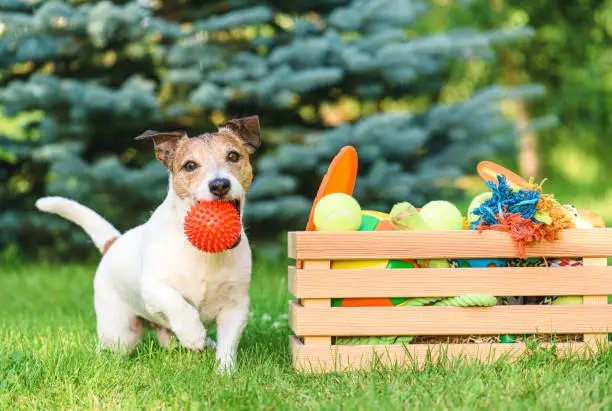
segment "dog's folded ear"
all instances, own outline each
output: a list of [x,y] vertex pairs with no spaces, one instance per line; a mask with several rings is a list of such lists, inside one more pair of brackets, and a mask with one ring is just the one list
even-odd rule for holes
[[219,129],[225,128],[230,130],[232,133],[241,138],[245,146],[250,153],[253,153],[261,144],[259,117],[255,115],[248,117],[230,120],[220,125]]
[[155,153],[158,160],[168,168],[170,168],[174,152],[181,138],[186,138],[186,135],[182,132],[174,131],[176,132],[159,132],[152,130],[147,130],[135,138],[135,140],[139,140],[152,139],[154,142]]

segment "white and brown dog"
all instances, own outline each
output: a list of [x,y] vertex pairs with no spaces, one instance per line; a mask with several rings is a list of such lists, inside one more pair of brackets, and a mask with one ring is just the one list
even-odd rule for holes
[[202,350],[208,345],[215,345],[207,337],[206,328],[216,321],[217,325],[216,355],[220,371],[232,371],[235,365],[236,351],[248,318],[249,308],[249,292],[252,264],[251,250],[243,228],[239,242],[232,249],[216,254],[207,254],[199,251],[190,244],[184,234],[183,222],[189,208],[199,200],[230,200],[242,214],[246,193],[252,181],[252,168],[248,157],[260,144],[260,133],[258,116],[226,121],[217,131],[190,138],[179,132],[163,132],[147,131],[135,139],[153,139],[157,159],[165,165],[170,173],[168,195],[146,223],[121,234],[107,221],[90,209],[74,201],[59,197],[44,197],[35,202],[38,209],[59,215],[83,227],[103,255],[94,279],[94,299],[100,348],[129,353],[139,344],[146,322],[155,327],[160,344],[167,347],[174,333],[181,345],[192,350]]

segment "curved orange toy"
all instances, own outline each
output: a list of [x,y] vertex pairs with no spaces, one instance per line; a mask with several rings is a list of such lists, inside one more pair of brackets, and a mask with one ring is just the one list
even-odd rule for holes
[[488,161],[483,161],[478,164],[477,169],[478,174],[486,181],[497,183],[497,175],[504,175],[506,178],[509,184],[517,187],[530,190],[533,188],[531,184],[523,178],[511,171],[495,163]]
[[340,307],[390,307],[394,306],[392,301],[388,298],[346,298],[342,300]]
[[315,229],[313,218],[314,214],[314,210],[320,199],[329,194],[336,193],[343,193],[352,196],[354,189],[358,168],[358,156],[354,147],[350,146],[344,146],[334,158],[330,164],[326,173],[320,185],[311,209],[310,216],[307,224],[306,231],[314,231]]

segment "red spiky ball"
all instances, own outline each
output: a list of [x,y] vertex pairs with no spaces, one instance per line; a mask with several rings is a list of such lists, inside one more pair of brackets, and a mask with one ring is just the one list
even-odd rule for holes
[[236,208],[229,201],[199,201],[192,206],[184,220],[184,231],[187,238],[192,245],[201,251],[209,253],[217,253],[222,252],[230,248],[236,244],[241,234],[241,227],[240,216]]

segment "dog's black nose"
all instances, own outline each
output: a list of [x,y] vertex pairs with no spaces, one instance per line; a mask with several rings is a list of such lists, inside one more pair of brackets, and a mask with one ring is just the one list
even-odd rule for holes
[[229,192],[231,187],[231,183],[229,179],[221,178],[212,180],[209,184],[209,188],[210,192],[220,198],[225,196]]

